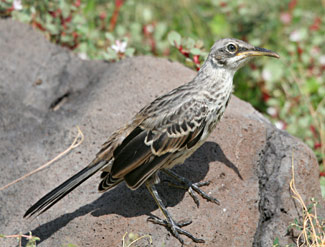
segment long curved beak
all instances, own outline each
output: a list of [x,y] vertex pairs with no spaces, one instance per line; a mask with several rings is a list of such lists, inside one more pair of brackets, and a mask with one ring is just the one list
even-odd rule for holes
[[251,50],[241,51],[236,54],[236,56],[242,56],[246,58],[246,57],[259,56],[268,56],[277,58],[281,58],[280,57],[277,53],[267,49],[258,47],[255,47]]

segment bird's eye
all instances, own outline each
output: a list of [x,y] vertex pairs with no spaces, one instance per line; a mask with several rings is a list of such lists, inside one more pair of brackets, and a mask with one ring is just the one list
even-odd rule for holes
[[228,44],[227,46],[227,50],[231,53],[235,53],[237,50],[237,46],[233,44]]

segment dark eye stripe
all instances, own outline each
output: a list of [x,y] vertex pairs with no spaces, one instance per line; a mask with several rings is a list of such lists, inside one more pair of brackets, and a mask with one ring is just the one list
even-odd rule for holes
[[242,51],[247,51],[249,49],[245,47],[239,47],[239,49],[237,50]]

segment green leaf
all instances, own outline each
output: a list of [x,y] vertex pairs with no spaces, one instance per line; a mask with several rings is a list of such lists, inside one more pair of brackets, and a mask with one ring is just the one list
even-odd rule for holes
[[213,19],[210,21],[209,26],[211,30],[211,32],[215,35],[222,37],[223,36],[228,36],[230,32],[230,27],[225,17],[225,15],[218,14],[216,15],[215,15]]
[[145,7],[143,10],[142,15],[145,22],[147,23],[151,21],[153,16],[152,10],[148,7]]
[[60,2],[60,6],[62,13],[62,15],[64,19],[68,18],[71,12],[70,6],[71,5],[66,2],[67,1],[62,1]]
[[26,247],[36,247],[37,245],[36,246],[36,241],[40,241],[40,238],[36,237],[33,236],[28,242],[27,241]]
[[197,48],[192,48],[190,51],[191,54],[196,55],[200,55],[201,54],[201,50]]
[[311,116],[307,115],[302,117],[301,116],[298,120],[298,123],[299,127],[306,128],[306,130],[309,126],[311,121]]
[[115,38],[113,34],[111,33],[106,32],[105,34],[105,38],[108,39],[112,44],[115,40]]
[[30,14],[19,11],[13,11],[12,14],[13,18],[21,22],[23,22],[27,23],[31,21],[32,19],[32,15],[30,15]]
[[50,33],[50,34],[55,35],[59,33],[59,27],[51,23],[47,23],[46,22],[45,27]]
[[73,37],[69,35],[64,35],[66,36],[61,36],[61,43],[70,43],[71,42],[72,44],[73,40]]
[[89,0],[84,2],[86,2],[86,4],[83,10],[84,10],[84,13],[87,14],[93,12],[95,12],[96,0]]
[[123,36],[127,33],[127,28],[125,26],[121,25],[116,25],[116,29],[115,30],[118,37],[122,37]]
[[88,44],[85,42],[81,42],[83,43],[79,43],[77,50],[77,52],[86,53],[87,55],[88,48]]
[[107,53],[106,51],[103,55],[104,59],[110,61],[114,60],[118,60],[118,56],[116,52],[111,48],[109,48],[111,47],[107,48]]
[[127,48],[125,51],[125,55],[129,57],[132,57],[133,56],[135,52],[135,48],[131,47]]
[[134,40],[138,42],[141,42],[142,40],[142,27],[140,23],[137,23],[135,22],[131,24],[130,27],[132,40]]
[[166,23],[162,22],[160,24],[159,22],[155,28],[154,36],[156,40],[161,40],[167,31],[168,28]]
[[195,44],[195,40],[191,38],[187,38],[184,43],[187,49],[191,49],[194,48]]
[[270,98],[267,102],[268,105],[271,106],[279,106],[280,104],[279,100],[274,98]]
[[325,96],[325,82],[323,82],[323,86],[321,88],[320,86],[318,92],[320,97],[324,98]]
[[275,82],[280,80],[281,79],[284,72],[285,67],[284,64],[283,64],[277,60],[273,60],[269,59],[266,65],[264,66],[263,71],[264,79],[268,82]]
[[168,40],[171,45],[176,46],[181,44],[181,35],[175,31],[171,31],[168,35]]
[[87,23],[87,20],[84,16],[79,14],[75,14],[72,19],[71,22],[76,25],[79,24],[83,24]]
[[313,77],[311,78],[310,78],[303,84],[302,89],[303,93],[310,95],[309,94],[317,93],[318,90],[320,86],[320,84],[317,80],[317,79]]
[[273,242],[273,247],[278,247],[279,245],[279,239],[277,236]]
[[204,42],[201,40],[197,40],[195,46],[196,47],[200,49],[200,48],[204,48]]
[[87,34],[90,40],[91,39],[94,41],[98,39],[100,35],[100,32],[98,30],[94,29],[93,30],[89,30],[88,34]]

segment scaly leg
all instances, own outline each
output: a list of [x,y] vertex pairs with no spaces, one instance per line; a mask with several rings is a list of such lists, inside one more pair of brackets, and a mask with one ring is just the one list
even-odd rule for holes
[[183,244],[184,244],[184,240],[180,237],[180,233],[181,234],[185,235],[190,238],[195,242],[199,243],[203,243],[206,242],[202,239],[200,239],[195,237],[190,233],[182,229],[181,227],[191,224],[191,221],[179,223],[176,223],[172,218],[168,211],[164,205],[154,185],[151,181],[147,181],[146,184],[147,189],[148,189],[155,201],[158,206],[163,213],[166,219],[164,220],[161,219],[157,217],[152,217],[148,218],[148,220],[154,223],[159,224],[164,226]]

